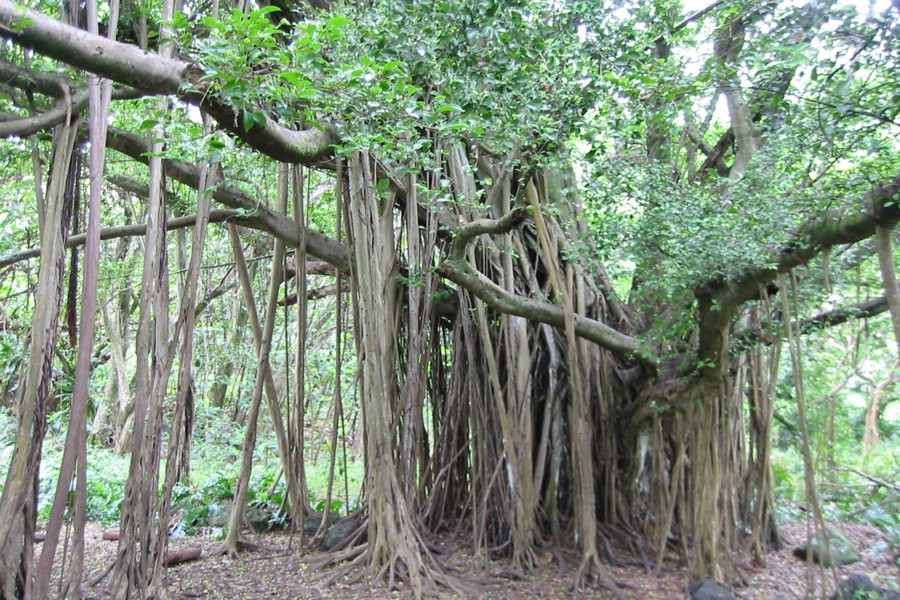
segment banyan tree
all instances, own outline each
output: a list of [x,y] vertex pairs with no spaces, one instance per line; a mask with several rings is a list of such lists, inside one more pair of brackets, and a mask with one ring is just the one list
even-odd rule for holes
[[[33,153],[35,194],[41,227],[40,270],[27,369],[18,397],[19,435],[0,504],[0,598],[44,597],[54,556],[53,519],[39,564],[34,560],[35,492],[64,278],[67,248],[85,243],[81,332],[93,331],[99,239],[140,235],[145,240],[130,427],[132,460],[111,584],[117,596],[164,595],[163,562],[170,497],[190,447],[192,338],[198,305],[197,279],[208,229],[227,228],[249,315],[241,326],[258,359],[242,470],[250,470],[257,414],[264,411],[272,421],[295,520],[309,511],[304,474],[302,396],[280,402],[269,353],[280,284],[293,275],[298,303],[295,390],[303,390],[307,268],[334,275],[338,309],[350,305],[356,353],[366,475],[363,498],[367,542],[331,555],[341,570],[386,581],[408,580],[417,596],[461,587],[431,554],[429,540],[436,532],[453,532],[483,561],[507,555],[521,571],[533,570],[547,550],[577,557],[577,586],[591,579],[615,591],[605,565],[628,559],[659,566],[669,555],[686,559],[692,575],[723,580],[735,574],[734,553],[749,550],[761,561],[778,540],[770,453],[775,388],[781,356],[794,355],[794,339],[812,329],[888,311],[900,322],[890,235],[900,216],[897,136],[897,11],[894,7],[724,1],[691,10],[668,0],[610,6],[589,2],[421,0],[253,2],[37,3],[32,9],[0,0],[2,131],[8,152]],[[801,302],[871,257],[880,257],[884,298],[818,315],[825,305]],[[83,475],[86,418],[83,409],[92,339],[82,333],[79,377],[60,488]],[[240,238],[251,229],[274,239],[272,287],[257,309]],[[117,189],[147,199],[146,222],[100,230]],[[192,255],[171,279],[167,242],[183,227],[193,227]],[[330,199],[328,234],[310,226],[310,194]],[[171,180],[198,190],[189,211],[166,204]],[[73,202],[90,194],[90,224],[69,237]],[[271,174],[269,190],[242,179],[236,166],[244,160]],[[226,550],[240,551],[240,483]],[[283,272],[285,254],[293,256],[293,272]],[[67,593],[78,594],[78,566]],[[103,162],[132,163],[127,173]],[[162,408],[175,389],[175,411]]]

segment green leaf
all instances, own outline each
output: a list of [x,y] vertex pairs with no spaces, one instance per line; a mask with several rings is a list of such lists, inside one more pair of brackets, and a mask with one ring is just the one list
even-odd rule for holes
[[264,112],[260,111],[250,111],[246,110],[243,112],[244,120],[244,131],[250,131],[255,126],[265,127],[266,123],[266,116]]
[[346,17],[342,15],[337,15],[328,20],[324,28],[325,31],[333,35],[340,33],[340,30],[352,22]]
[[309,87],[300,90],[296,93],[296,97],[300,99],[311,100],[315,100],[320,99],[322,95],[320,91],[313,87]]
[[268,5],[256,10],[251,12],[249,16],[254,17],[261,16],[275,12],[280,12],[281,9],[279,7],[272,5]]
[[310,83],[307,79],[302,77],[295,72],[290,71],[286,71],[279,74],[280,77],[286,81],[298,87],[303,87],[310,84]]

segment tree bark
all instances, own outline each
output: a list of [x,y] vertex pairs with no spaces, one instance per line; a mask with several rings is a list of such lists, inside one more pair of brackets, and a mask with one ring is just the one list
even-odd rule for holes
[[891,236],[893,228],[881,225],[876,227],[876,246],[886,301],[890,312],[894,338],[897,348],[897,354],[900,358],[900,287],[897,280]]
[[46,428],[46,406],[49,395],[64,265],[64,249],[75,174],[73,170],[77,124],[58,126],[54,138],[54,149],[47,192],[43,203],[42,254],[31,331],[30,357],[18,398],[18,428],[13,451],[0,502],[0,598],[16,598],[27,594],[32,584],[34,558],[33,554],[38,478],[42,442]]
[[286,162],[311,163],[331,153],[331,145],[337,141],[329,128],[296,131],[282,127],[267,117],[264,125],[245,123],[244,113],[220,102],[209,93],[208,84],[201,81],[203,72],[192,63],[165,56],[152,55],[134,46],[106,39],[63,24],[37,11],[21,8],[9,0],[0,0],[0,26],[3,36],[46,56],[149,93],[164,95],[175,95],[187,102],[193,103],[216,120],[221,127],[274,159]]
[[[275,240],[269,289],[264,324],[258,339],[258,360],[259,364],[248,416],[242,450],[242,460],[240,472],[233,498],[233,503],[224,550],[230,556],[236,558],[242,541],[240,535],[243,519],[256,439],[258,416],[266,379],[271,379],[271,369],[269,361],[274,324],[284,256],[284,243],[280,240]],[[245,295],[245,300],[252,319],[255,311],[252,293],[246,273],[246,267],[239,267]],[[282,206],[286,205],[287,192],[286,173],[286,167],[282,164],[279,168],[279,195],[283,197]],[[236,234],[232,225],[232,243],[235,248],[236,260],[240,261],[240,244],[235,242]],[[270,397],[270,402],[276,401]]]
[[[151,581],[154,560],[151,555],[155,542],[154,518],[156,513],[160,438],[162,426],[161,400],[167,381],[163,381],[165,361],[164,352],[168,345],[168,323],[165,215],[163,197],[162,142],[155,142],[152,147],[153,157],[150,161],[150,196],[148,204],[148,235],[146,239],[140,299],[140,313],[135,344],[136,370],[135,377],[133,446],[120,523],[121,536],[111,586],[116,596],[125,599],[135,594],[144,596]],[[156,352],[151,365],[151,336]],[[159,310],[164,303],[165,309]]]
[[[74,385],[70,407],[70,418],[55,496],[32,592],[34,598],[44,598],[47,594],[67,500],[75,471],[76,463],[87,461],[87,412],[92,355],[95,336],[100,253],[101,198],[104,176],[106,127],[109,115],[110,82],[101,83],[95,75],[89,75],[88,82],[91,109],[89,129],[90,149],[90,183],[89,214],[85,245],[84,270],[81,298],[80,334]],[[73,559],[72,587],[77,590],[81,584],[84,546],[83,542],[77,543]],[[88,0],[88,25],[97,31],[97,0]],[[75,524],[75,540],[84,539],[85,515],[79,514]],[[78,489],[77,496],[86,496],[86,489]]]
[[894,363],[893,367],[886,377],[878,384],[871,394],[866,408],[864,424],[863,447],[867,456],[873,453],[876,449],[880,441],[879,422],[881,408],[883,405],[883,399],[895,384],[900,373],[900,361]]

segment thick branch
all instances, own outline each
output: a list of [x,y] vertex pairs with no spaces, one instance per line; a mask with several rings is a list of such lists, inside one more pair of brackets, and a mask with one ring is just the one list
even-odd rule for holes
[[888,308],[887,300],[883,295],[849,307],[832,309],[803,320],[800,324],[798,329],[800,333],[811,333],[815,331],[845,323],[851,320],[870,318],[884,313]]
[[838,245],[855,243],[875,235],[877,226],[893,227],[900,219],[900,174],[891,181],[878,186],[865,196],[860,203],[863,209],[855,214],[828,214],[810,221],[797,232],[796,242],[778,251],[771,267],[749,269],[735,277],[725,280],[713,280],[699,287],[695,292],[700,313],[700,334],[698,354],[703,363],[718,365],[724,346],[724,334],[740,305],[759,296],[760,291],[780,273],[786,273],[799,266],[805,264],[828,248]]
[[67,116],[72,117],[81,112],[87,105],[87,92],[80,94],[74,98],[70,106],[60,101],[47,111],[24,117],[7,113],[0,113],[0,138],[17,137],[24,138],[49,129],[63,122]]
[[[756,89],[758,94],[753,104],[754,108],[749,123],[744,117],[741,134],[746,134],[748,130],[752,133],[753,127],[763,118],[772,114],[787,91],[795,75],[796,67],[789,67],[777,72],[765,90]],[[706,177],[710,169],[714,168],[721,173],[721,162],[728,151],[734,146],[736,139],[736,132],[733,127],[729,127],[710,151],[705,153],[706,159],[694,177],[701,180]],[[802,35],[795,43],[804,44],[810,43],[814,35],[827,19],[827,11],[813,3],[801,10],[798,23]],[[747,19],[759,18],[775,5],[770,3],[761,5],[754,15],[745,15]],[[728,47],[722,45],[724,41],[721,35],[717,51],[726,52]],[[739,157],[735,156],[735,162],[739,162]]]
[[[340,288],[335,284],[331,284],[307,290],[306,295],[307,300],[315,300],[336,295],[339,290],[343,293],[350,293],[350,281],[342,281]],[[277,302],[279,306],[287,307],[296,305],[299,297],[295,293],[284,297]]]
[[[516,295],[505,290],[482,275],[470,265],[465,256],[468,243],[479,235],[505,233],[523,221],[527,213],[520,206],[498,220],[480,219],[464,225],[455,234],[450,255],[436,270],[439,274],[462,287],[499,312],[512,315],[547,324],[561,329],[565,327],[566,315],[562,308],[551,303]],[[577,335],[613,352],[631,359],[638,360],[651,367],[655,367],[656,359],[648,354],[637,339],[623,334],[600,322],[580,315],[574,315],[574,328]]]
[[[501,313],[514,315],[553,326],[562,329],[565,325],[565,314],[562,308],[550,303],[516,295],[508,292],[479,273],[465,260],[445,260],[438,268],[438,273],[469,291],[488,305]],[[574,320],[575,332],[578,336],[591,341],[606,349],[623,356],[653,365],[657,360],[642,353],[642,347],[637,339],[623,334],[600,322],[576,314]]]
[[730,18],[720,29],[715,44],[715,56],[721,62],[722,80],[718,88],[726,99],[731,123],[731,128],[736,144],[735,158],[728,176],[737,178],[744,172],[750,160],[757,151],[759,142],[755,131],[750,108],[741,88],[734,66],[744,44],[746,24],[742,18]]
[[879,224],[876,229],[876,246],[886,301],[891,315],[894,337],[897,347],[898,353],[900,353],[900,290],[897,279],[891,236],[892,227],[885,226]]
[[[13,136],[22,137],[27,137],[49,129],[64,122],[67,117],[71,118],[83,111],[87,107],[88,96],[86,91],[79,91],[75,96],[69,99],[59,100],[54,106],[43,112],[24,117],[7,113],[0,113],[0,138]],[[112,91],[112,100],[135,99],[144,95],[140,92],[131,88],[119,88]]]
[[[25,117],[7,113],[0,113],[0,137],[18,136],[25,137],[54,126],[63,122],[67,115],[78,115],[88,104],[86,87],[76,85],[71,78],[63,74],[51,74],[24,68],[5,62],[0,62],[0,83],[28,92],[42,94],[58,100],[54,106],[43,112]],[[112,99],[134,99],[143,96],[142,92],[131,88],[116,88],[112,94]]]
[[[283,241],[289,246],[295,247],[301,242],[300,227],[292,220],[269,209],[258,201],[237,188],[223,185],[216,188],[213,197],[216,201],[231,208],[243,211],[247,215],[252,217],[258,229],[266,232]],[[340,270],[345,271],[349,270],[349,254],[346,246],[320,232],[313,230],[306,230],[306,251],[311,255],[333,265]],[[108,147],[146,164],[148,159],[145,155],[147,148],[145,142],[139,138],[121,130],[109,128],[107,141]],[[168,160],[164,162],[167,176],[196,189],[199,184],[199,168],[189,164]]]
[[733,140],[733,132],[730,128],[726,134],[731,133],[726,146],[722,148],[711,148],[706,145],[700,133],[692,122],[688,122],[685,127],[686,133],[691,140],[697,147],[708,159],[719,175],[724,177],[728,175],[730,169],[725,163],[723,157],[726,148],[730,147]]
[[64,24],[37,11],[21,8],[9,0],[0,0],[0,35],[20,45],[70,65],[146,92],[167,95],[174,95],[187,102],[193,103],[216,120],[220,126],[259,151],[279,161],[293,163],[311,163],[329,154],[336,138],[332,130],[311,129],[298,131],[285,128],[267,118],[265,124],[245,127],[243,112],[238,108],[226,105],[209,93],[208,84],[200,82],[203,72],[192,63],[151,54],[131,45],[110,40]]
[[29,92],[46,95],[56,98],[62,98],[71,94],[73,89],[78,87],[69,75],[58,73],[46,73],[17,66],[7,62],[0,62],[0,80],[3,84]]
[[893,227],[900,219],[900,174],[891,181],[877,186],[861,200],[862,211],[852,214],[828,214],[810,221],[798,231],[795,242],[778,252],[774,261],[774,267],[751,269],[730,283],[718,281],[711,282],[705,288],[718,290],[715,294],[720,305],[725,308],[735,307],[756,296],[760,285],[764,286],[775,279],[778,272],[786,273],[798,266],[805,264],[826,249],[839,245],[855,243],[875,235],[876,226]]
[[460,260],[464,260],[466,248],[469,242],[479,235],[488,234],[497,234],[509,232],[514,227],[524,221],[527,216],[527,211],[522,207],[517,207],[499,219],[478,219],[462,226],[456,231],[451,249],[451,257]]
[[[307,275],[324,275],[337,276],[337,270],[332,265],[323,261],[314,261],[310,260],[305,263],[305,270]],[[296,276],[296,267],[294,259],[290,259],[284,270],[284,280],[288,281]]]

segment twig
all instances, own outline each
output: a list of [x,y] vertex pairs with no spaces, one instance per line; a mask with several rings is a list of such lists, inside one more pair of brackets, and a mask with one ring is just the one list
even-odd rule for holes
[[853,473],[877,485],[877,486],[887,488],[900,493],[900,485],[895,484],[876,478],[861,471],[855,468],[847,467],[836,468],[837,471]]

